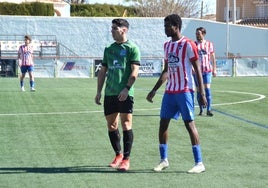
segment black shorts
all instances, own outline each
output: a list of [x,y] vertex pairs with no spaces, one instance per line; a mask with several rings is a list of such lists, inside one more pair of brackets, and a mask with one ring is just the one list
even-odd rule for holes
[[104,101],[104,114],[105,116],[108,115],[115,113],[132,113],[133,111],[133,106],[134,102],[133,97],[130,96],[129,95],[125,101],[120,101],[118,100],[118,96],[105,96]]

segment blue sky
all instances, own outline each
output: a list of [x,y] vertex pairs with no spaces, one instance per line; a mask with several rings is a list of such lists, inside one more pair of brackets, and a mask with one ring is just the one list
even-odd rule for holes
[[[204,6],[207,6],[209,10],[208,14],[216,14],[216,0],[203,0],[204,4]],[[115,4],[123,4],[124,2],[124,0],[88,0],[86,1],[93,4],[96,3],[100,3]]]

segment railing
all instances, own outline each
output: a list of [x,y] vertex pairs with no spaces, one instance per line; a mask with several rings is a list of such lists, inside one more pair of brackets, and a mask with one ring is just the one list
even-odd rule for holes
[[247,18],[242,20],[237,23],[243,25],[259,26],[264,27],[268,27],[268,17],[264,17],[266,18]]
[[255,4],[268,4],[268,0],[256,0],[252,2]]
[[[58,58],[63,57],[74,56],[74,57],[78,56],[76,53],[69,48],[63,44],[59,43],[54,35],[33,35],[32,38],[32,44],[34,48],[34,54],[35,56],[39,56],[41,58],[48,58],[53,57],[52,60],[56,55]],[[18,49],[20,45],[24,44],[24,36],[18,35],[0,35],[0,58],[3,59],[13,59],[17,57]]]
[[63,44],[61,42],[60,44],[59,42],[58,47],[59,50],[57,54],[59,55],[59,58],[69,56],[76,57],[80,56],[77,54],[72,50]]

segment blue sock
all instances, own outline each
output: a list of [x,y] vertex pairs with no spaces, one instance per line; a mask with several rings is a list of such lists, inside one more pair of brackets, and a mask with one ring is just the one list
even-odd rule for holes
[[34,81],[30,81],[30,87],[34,87]]
[[206,97],[207,101],[207,111],[211,111],[211,101],[212,103],[211,89],[209,88],[205,88]]
[[201,149],[200,145],[196,145],[192,146],[192,149],[194,157],[195,163],[203,162],[202,161],[202,156]]
[[22,81],[20,81],[20,86],[23,87],[24,86],[24,82]]
[[160,156],[162,160],[165,159],[169,158],[168,157],[168,145],[166,144],[159,144],[159,146]]

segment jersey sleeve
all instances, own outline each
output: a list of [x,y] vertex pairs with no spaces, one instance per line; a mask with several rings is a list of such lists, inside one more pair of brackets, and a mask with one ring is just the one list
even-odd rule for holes
[[22,45],[21,45],[18,50],[18,54],[20,54],[21,56],[22,52]]
[[168,42],[165,42],[163,47],[164,49],[164,63],[168,63],[168,57],[167,48]]
[[209,45],[210,49],[209,47],[210,53],[214,53],[214,47],[212,42],[209,42]]
[[189,40],[187,46],[187,54],[191,62],[193,62],[197,60],[198,60],[199,56],[198,57],[198,52],[196,44],[192,41]]
[[104,53],[102,63],[101,62],[102,66],[108,67],[106,66],[108,66],[107,61],[107,52],[108,48],[107,47],[104,49]]
[[134,45],[131,51],[131,54],[130,58],[131,64],[135,64],[140,65],[140,58],[141,56],[140,51],[138,46]]

